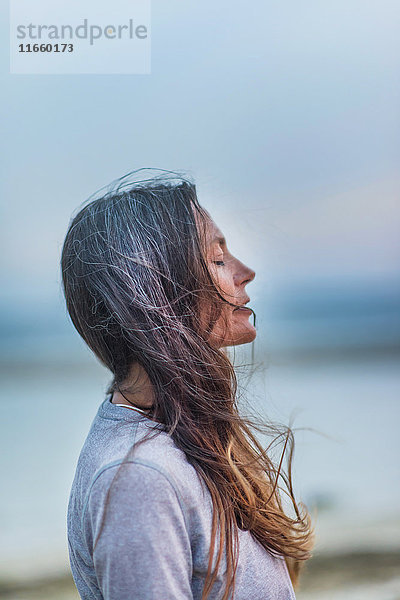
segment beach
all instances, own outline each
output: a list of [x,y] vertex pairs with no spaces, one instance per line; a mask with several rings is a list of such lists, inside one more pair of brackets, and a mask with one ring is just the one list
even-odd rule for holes
[[[400,551],[391,552],[369,552],[323,556],[317,556],[309,561],[301,578],[301,584],[296,596],[300,600],[315,600],[323,598],[329,600],[400,600]],[[66,572],[55,577],[22,583],[4,582],[0,584],[0,598],[11,600],[80,600],[70,573]]]

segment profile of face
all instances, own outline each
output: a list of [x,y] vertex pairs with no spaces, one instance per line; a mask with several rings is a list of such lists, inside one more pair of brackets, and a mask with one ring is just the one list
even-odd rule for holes
[[209,342],[215,347],[219,348],[238,345],[252,342],[256,336],[256,330],[250,319],[253,313],[250,309],[245,306],[250,300],[246,290],[246,285],[254,279],[256,273],[230,253],[224,236],[209,214],[203,209],[206,216],[206,252],[209,270],[213,278],[219,287],[221,296],[231,304],[221,301],[222,311],[211,332]]

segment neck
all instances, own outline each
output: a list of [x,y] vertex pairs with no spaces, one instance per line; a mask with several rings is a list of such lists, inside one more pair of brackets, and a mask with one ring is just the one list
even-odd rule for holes
[[118,390],[114,392],[111,401],[115,404],[133,405],[139,408],[146,409],[151,407],[154,401],[154,396],[153,387],[145,370],[138,363],[134,363],[130,370],[128,378],[119,387],[120,392]]

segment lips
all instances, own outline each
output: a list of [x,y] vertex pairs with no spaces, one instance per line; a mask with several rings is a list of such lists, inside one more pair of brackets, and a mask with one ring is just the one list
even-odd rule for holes
[[245,306],[247,305],[250,300],[249,298],[246,302],[238,306],[232,311],[234,312],[238,311],[253,312],[252,309],[251,309]]

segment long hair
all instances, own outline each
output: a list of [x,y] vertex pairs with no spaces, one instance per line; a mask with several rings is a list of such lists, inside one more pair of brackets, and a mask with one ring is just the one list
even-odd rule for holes
[[[209,341],[210,332],[221,314],[224,299],[208,268],[205,247],[206,215],[198,201],[194,183],[186,177],[172,172],[139,170],[121,179],[104,193],[90,198],[71,221],[63,246],[61,262],[63,286],[67,309],[74,326],[98,359],[112,372],[113,378],[106,392],[111,393],[123,385],[133,364],[138,363],[146,372],[155,391],[151,417],[160,422],[204,482],[211,495],[213,510],[211,543],[207,573],[202,598],[206,599],[216,579],[225,547],[227,560],[225,600],[234,592],[238,553],[238,528],[249,531],[270,554],[285,556],[292,582],[296,584],[300,564],[310,557],[313,537],[309,514],[304,506],[296,503],[292,487],[291,473],[293,434],[289,426],[273,432],[270,426],[239,415],[235,370],[225,351],[214,347]],[[254,435],[254,428],[276,434],[283,442],[282,458],[275,462]],[[290,501],[290,511],[283,505],[282,491]],[[204,306],[208,308],[206,325],[200,317]],[[214,570],[213,561],[217,536],[219,541]],[[287,456],[287,470],[283,468],[283,455]]]

